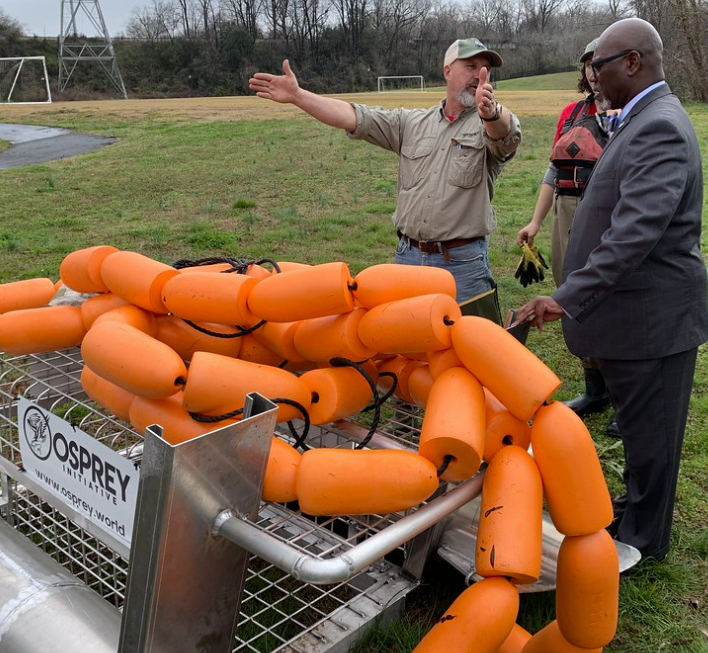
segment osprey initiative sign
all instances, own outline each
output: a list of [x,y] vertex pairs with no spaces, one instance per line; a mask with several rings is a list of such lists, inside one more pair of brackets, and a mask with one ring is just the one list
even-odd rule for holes
[[139,471],[133,463],[69,423],[21,396],[18,401],[18,421],[21,453],[25,470],[50,493],[86,517],[101,529],[130,546],[139,480]]

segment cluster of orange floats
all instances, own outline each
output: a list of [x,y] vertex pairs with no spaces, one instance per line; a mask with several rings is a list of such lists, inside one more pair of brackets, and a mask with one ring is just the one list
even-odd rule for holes
[[[362,411],[377,390],[356,367],[330,365],[335,358],[357,361],[383,392],[392,389],[391,372],[397,377],[396,395],[425,409],[418,454],[400,450],[307,450],[303,453],[274,437],[264,482],[263,497],[276,502],[298,501],[302,511],[310,515],[383,514],[415,507],[435,492],[440,482],[469,479],[486,462],[475,563],[482,580],[465,590],[418,646],[415,652],[536,653],[598,652],[612,640],[617,626],[619,570],[616,548],[606,529],[613,517],[611,501],[591,437],[582,421],[562,403],[549,401],[561,382],[554,373],[504,329],[483,318],[462,315],[456,303],[454,279],[447,271],[428,267],[375,265],[352,277],[345,262],[313,266],[280,262],[272,270],[254,263],[236,272],[228,262],[177,268],[110,245],[73,251],[60,264],[60,281],[33,279],[0,285],[0,350],[14,354],[38,353],[80,345],[85,365],[80,379],[87,395],[140,432],[154,422],[163,426],[165,439],[175,444],[236,420],[248,393],[255,391],[279,403],[278,421],[291,421],[305,410],[313,424],[328,423]],[[515,623],[519,607],[518,586],[540,578],[543,497],[556,529],[565,536],[558,554],[556,620],[533,636]],[[76,292],[92,294],[78,306],[48,305],[60,284]]]

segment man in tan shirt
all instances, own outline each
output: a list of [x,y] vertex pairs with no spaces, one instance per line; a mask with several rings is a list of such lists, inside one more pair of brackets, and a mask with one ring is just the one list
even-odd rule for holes
[[501,57],[476,39],[456,40],[445,53],[443,72],[447,84],[446,97],[438,106],[427,109],[382,109],[318,95],[300,88],[287,59],[283,63],[283,76],[257,72],[248,84],[257,96],[282,103],[292,103],[325,124],[344,129],[351,138],[362,139],[397,153],[400,158],[396,209],[393,219],[399,238],[395,261],[402,264],[431,265],[448,269],[456,279],[458,304],[496,287],[489,266],[487,238],[497,224],[491,203],[495,180],[505,163],[513,157],[521,140],[519,120],[495,100],[493,86],[488,82],[489,68],[502,66]]

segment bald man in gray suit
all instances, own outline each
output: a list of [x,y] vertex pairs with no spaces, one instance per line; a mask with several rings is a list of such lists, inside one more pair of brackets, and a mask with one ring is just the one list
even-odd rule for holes
[[562,318],[564,336],[572,354],[596,358],[605,378],[624,445],[626,494],[614,500],[615,520],[612,526],[618,540],[637,547],[644,557],[663,559],[669,550],[673,510],[682,445],[699,344],[708,340],[708,294],[705,264],[700,249],[703,180],[698,140],[688,116],[664,80],[661,39],[651,23],[632,17],[613,24],[600,36],[592,63],[599,86],[613,108],[622,109],[615,132],[600,157],[577,210],[564,263],[564,282],[551,297],[537,297],[517,311],[518,321],[529,320],[541,330],[543,322]]

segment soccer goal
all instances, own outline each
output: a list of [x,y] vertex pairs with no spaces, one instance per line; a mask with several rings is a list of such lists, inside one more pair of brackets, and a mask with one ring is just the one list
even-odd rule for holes
[[0,58],[0,104],[11,104],[52,103],[45,56],[29,56],[27,57],[12,57]]
[[408,90],[425,90],[425,84],[423,75],[414,75],[410,76],[380,76],[377,78],[378,84],[378,92],[384,92]]

